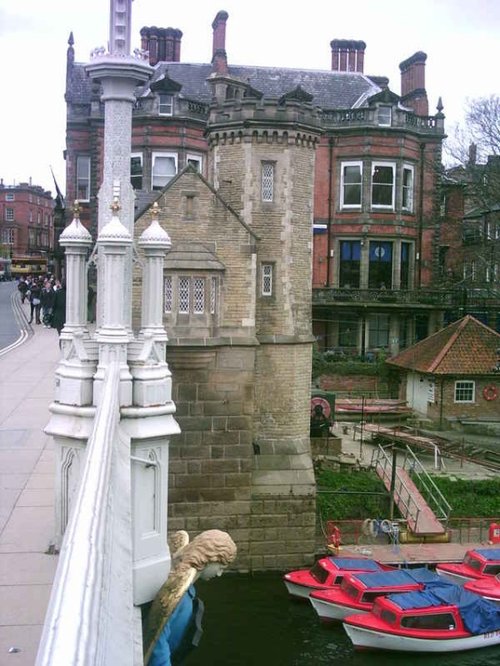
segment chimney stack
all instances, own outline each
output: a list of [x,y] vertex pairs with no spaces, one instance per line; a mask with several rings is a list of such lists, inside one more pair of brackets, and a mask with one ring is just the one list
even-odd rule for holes
[[364,69],[364,56],[366,45],[365,41],[335,39],[330,43],[332,56],[332,63],[331,67],[333,71],[358,72],[363,73]]
[[141,48],[149,53],[149,64],[153,66],[160,62],[180,62],[180,57],[181,39],[183,34],[180,30],[169,27],[167,28],[159,28],[153,26],[151,27],[143,27],[140,32],[141,38]]
[[226,24],[228,17],[228,13],[224,11],[219,11],[216,16],[212,24],[213,34],[213,43],[212,64],[214,72],[224,75],[228,73],[227,57],[225,45],[226,29]]
[[424,116],[428,116],[428,102],[425,84],[425,65],[427,56],[424,52],[419,51],[399,65],[401,76],[401,102],[405,105],[411,107],[416,115]]

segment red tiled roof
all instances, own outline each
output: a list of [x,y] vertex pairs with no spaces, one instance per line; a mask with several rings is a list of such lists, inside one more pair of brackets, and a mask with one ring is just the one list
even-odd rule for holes
[[455,322],[403,351],[391,359],[387,359],[387,363],[398,367],[430,374],[445,375],[476,375],[492,373],[497,362],[500,345],[500,334],[468,314],[463,318]]

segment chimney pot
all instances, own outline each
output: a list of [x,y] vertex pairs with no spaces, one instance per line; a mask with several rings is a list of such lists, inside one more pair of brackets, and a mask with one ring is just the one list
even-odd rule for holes
[[213,34],[212,64],[214,71],[220,74],[227,74],[228,72],[226,48],[226,24],[228,17],[228,13],[225,11],[219,11],[216,16],[212,24]]
[[364,54],[366,47],[366,42],[358,40],[353,40],[333,39],[330,44],[332,55],[332,71],[350,71],[363,73],[364,69]]

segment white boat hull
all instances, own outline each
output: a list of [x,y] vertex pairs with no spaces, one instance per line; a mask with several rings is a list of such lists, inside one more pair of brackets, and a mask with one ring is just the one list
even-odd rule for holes
[[464,651],[492,646],[500,644],[500,630],[479,635],[461,638],[439,639],[414,638],[373,630],[344,623],[344,628],[355,648],[383,650],[407,652],[438,653]]
[[340,605],[312,597],[308,597],[314,609],[321,620],[326,622],[331,621],[341,621],[350,615],[363,613],[362,610],[352,608]]
[[285,585],[290,595],[296,598],[309,599],[309,594],[317,588],[314,588],[296,584],[290,581],[285,580]]

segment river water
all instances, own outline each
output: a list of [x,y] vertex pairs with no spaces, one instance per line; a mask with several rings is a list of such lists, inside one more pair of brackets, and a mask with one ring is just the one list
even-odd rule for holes
[[341,625],[325,625],[320,623],[315,612],[309,603],[291,600],[282,581],[281,574],[267,573],[248,575],[226,573],[223,577],[210,581],[197,583],[198,592],[205,604],[204,631],[200,646],[186,659],[186,666],[319,666],[328,664],[338,666],[500,666],[500,646],[467,652],[442,655],[406,655],[398,653],[355,652]]

